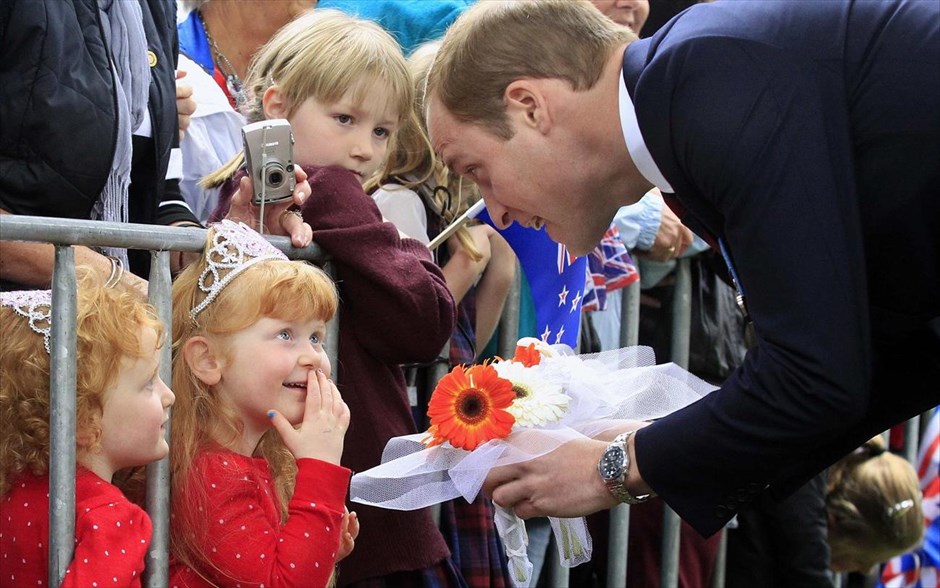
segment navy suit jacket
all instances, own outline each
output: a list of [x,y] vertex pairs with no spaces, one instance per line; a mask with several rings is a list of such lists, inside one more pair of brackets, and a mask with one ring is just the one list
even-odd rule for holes
[[760,343],[718,391],[691,406],[660,420],[636,434],[636,449],[643,478],[686,520],[705,536],[719,530],[738,508],[769,487],[783,496],[872,436],[940,402],[940,5],[934,1],[733,1],[696,5],[670,21],[652,37],[629,44],[624,55],[624,80],[636,108],[638,123],[653,159],[674,190],[684,222],[697,232],[722,239],[731,251]]

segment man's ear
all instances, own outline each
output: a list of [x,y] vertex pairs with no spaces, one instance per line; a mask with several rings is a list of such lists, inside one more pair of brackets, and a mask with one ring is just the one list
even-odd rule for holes
[[262,100],[262,107],[266,119],[287,118],[287,114],[288,110],[286,101],[283,94],[279,89],[277,85],[271,85],[264,93]]
[[519,79],[510,83],[506,88],[504,95],[507,115],[511,119],[516,120],[518,125],[535,129],[544,134],[551,128],[552,122],[549,107],[549,97],[540,80],[524,79]]
[[197,378],[208,386],[216,385],[220,381],[222,372],[222,365],[212,343],[204,337],[196,336],[187,340],[182,347],[182,352],[185,360],[190,369]]

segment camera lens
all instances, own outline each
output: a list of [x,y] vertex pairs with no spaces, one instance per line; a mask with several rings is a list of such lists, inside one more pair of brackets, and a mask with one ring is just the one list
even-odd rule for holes
[[285,178],[283,170],[279,165],[278,167],[268,170],[266,176],[266,182],[268,186],[273,187],[277,187],[281,186],[284,182]]

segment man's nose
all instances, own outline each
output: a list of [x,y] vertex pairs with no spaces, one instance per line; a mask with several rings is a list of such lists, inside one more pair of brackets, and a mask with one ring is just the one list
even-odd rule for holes
[[484,200],[487,212],[488,212],[493,223],[498,229],[503,230],[507,228],[512,224],[513,220],[510,216],[508,210],[495,202],[491,199],[484,196]]

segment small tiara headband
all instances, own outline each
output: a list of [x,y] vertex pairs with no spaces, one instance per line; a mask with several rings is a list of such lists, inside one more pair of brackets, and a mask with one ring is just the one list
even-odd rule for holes
[[206,294],[205,298],[189,312],[192,321],[217,297],[221,290],[239,274],[256,263],[266,260],[288,260],[287,256],[272,245],[259,234],[244,224],[225,220],[210,226],[212,233],[212,241],[205,251],[206,266],[198,279],[198,289]]
[[43,335],[45,351],[50,354],[51,311],[51,303],[52,295],[51,290],[29,290],[27,291],[13,291],[0,293],[0,306],[6,306],[11,308],[18,314],[27,319],[30,329],[38,334]]

